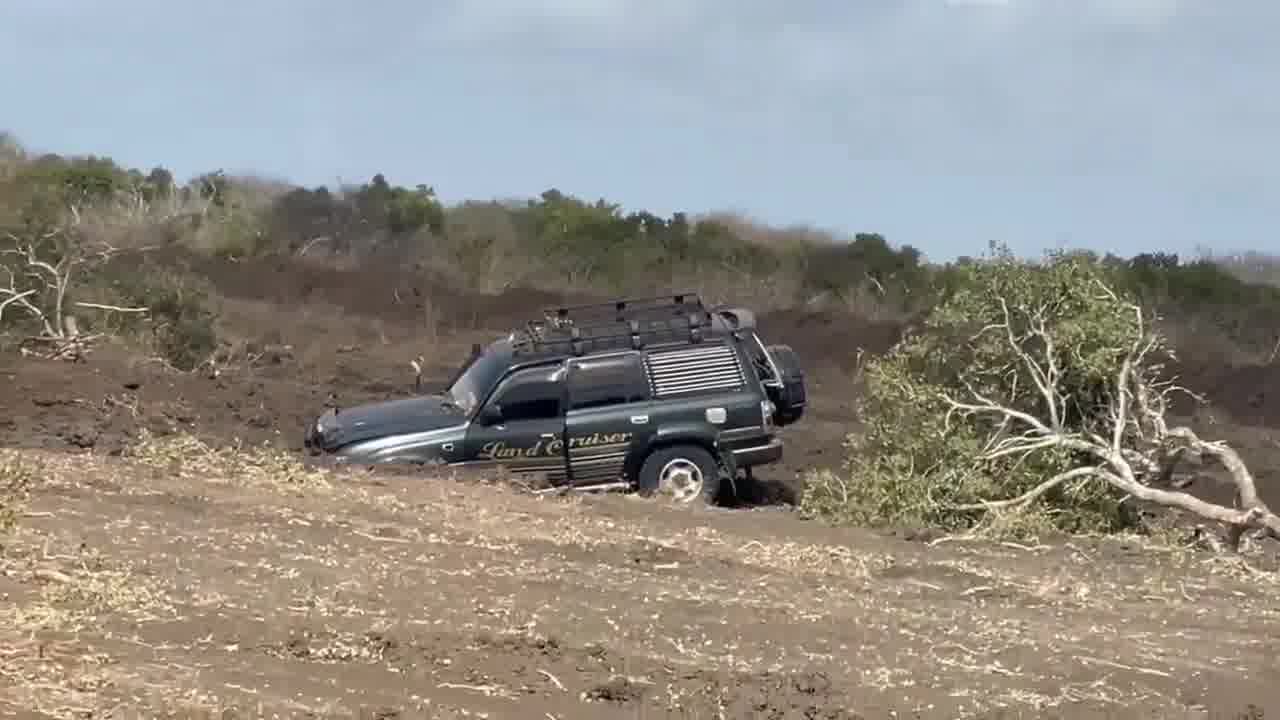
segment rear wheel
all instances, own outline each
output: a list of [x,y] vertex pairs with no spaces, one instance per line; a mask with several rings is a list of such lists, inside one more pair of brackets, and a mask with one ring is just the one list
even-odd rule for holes
[[655,497],[677,505],[714,505],[720,489],[720,468],[713,455],[700,446],[690,444],[658,449],[650,454],[639,471],[639,494],[645,497]]

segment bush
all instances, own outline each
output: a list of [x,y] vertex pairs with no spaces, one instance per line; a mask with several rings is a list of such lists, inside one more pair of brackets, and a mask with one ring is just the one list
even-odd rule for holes
[[1266,356],[1280,338],[1275,328],[1280,327],[1280,288],[1261,276],[1248,280],[1241,278],[1242,273],[1224,262],[1201,258],[1185,263],[1175,254],[1149,253],[1138,255],[1126,261],[1110,256],[1105,261],[1115,282],[1164,315],[1190,325],[1206,323],[1220,331],[1235,344],[1257,356]]
[[[148,264],[150,271],[138,273],[120,273],[112,285],[115,292],[128,304],[148,307],[150,316],[148,329],[149,341],[157,354],[175,368],[185,371],[194,369],[211,356],[219,343],[215,326],[216,314],[209,308],[208,292],[193,280],[171,272],[161,271]],[[130,319],[121,330],[142,329]]]
[[[814,476],[800,503],[806,513],[846,522],[937,527],[951,531],[973,528],[982,512],[957,507],[1020,495],[1053,476],[1082,464],[1079,454],[1049,446],[1037,452],[1000,455],[989,452],[1001,430],[990,419],[954,414],[948,398],[965,401],[978,394],[998,404],[1059,424],[1069,432],[1099,432],[1108,419],[1102,415],[1107,393],[1133,337],[1138,320],[1118,302],[1099,291],[1109,272],[1096,259],[1080,254],[1053,254],[1042,265],[1020,261],[1000,250],[993,259],[957,267],[956,289],[929,313],[921,330],[909,334],[885,356],[867,364],[867,392],[857,408],[867,426],[864,434],[849,438],[843,473]],[[1039,501],[1035,526],[1070,531],[1113,531],[1134,526],[1137,517],[1107,484],[1084,480],[1047,493]],[[1037,388],[1038,369],[1013,349],[1009,336],[1030,357],[1044,357],[1047,347],[1032,331],[1038,327],[1051,342],[1065,417],[1051,418],[1050,404]]]
[[437,245],[433,264],[442,266],[460,279],[463,285],[481,292],[499,291],[504,285],[520,285],[543,266],[523,248],[511,213],[499,203],[468,202],[447,212],[444,236]]

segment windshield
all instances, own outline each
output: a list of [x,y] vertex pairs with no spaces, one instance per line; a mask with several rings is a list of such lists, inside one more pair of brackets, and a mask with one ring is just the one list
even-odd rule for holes
[[477,356],[448,389],[447,394],[450,400],[469,416],[475,411],[479,402],[488,394],[492,387],[510,365],[511,361],[511,352],[508,343],[500,341],[492,344],[481,355]]

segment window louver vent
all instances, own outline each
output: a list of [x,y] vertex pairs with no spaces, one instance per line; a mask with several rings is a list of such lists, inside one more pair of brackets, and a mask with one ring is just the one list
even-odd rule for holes
[[745,383],[737,355],[732,348],[721,344],[694,348],[653,352],[648,356],[647,365],[650,384],[655,397],[663,397],[709,390],[721,390],[739,388]]

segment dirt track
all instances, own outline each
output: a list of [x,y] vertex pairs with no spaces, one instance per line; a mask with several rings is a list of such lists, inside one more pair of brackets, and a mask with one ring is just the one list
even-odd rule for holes
[[[918,717],[1151,717],[1236,717],[1249,706],[1280,708],[1276,579],[1197,554],[1157,555],[1115,543],[1032,549],[896,540],[877,533],[823,529],[778,508],[677,514],[625,497],[537,499],[475,482],[381,475],[284,482],[286,466],[254,471],[188,457],[180,467],[155,472],[119,456],[142,430],[298,448],[302,425],[330,400],[345,404],[407,392],[409,359],[426,352],[432,378],[443,378],[473,342],[485,340],[554,297],[523,292],[492,298],[442,297],[401,277],[265,266],[205,268],[224,297],[224,329],[265,352],[252,367],[185,375],[168,372],[119,348],[101,347],[86,364],[49,363],[0,354],[0,445],[19,448],[48,467],[0,579],[0,710],[44,710],[33,717],[190,717],[234,705],[243,717],[478,717],[504,718],[673,717],[845,718]],[[808,362],[814,408],[788,435],[787,462],[763,475],[768,496],[794,493],[798,471],[840,462],[840,441],[852,422],[849,376],[857,349],[884,350],[895,332],[827,314],[784,313],[761,318],[770,338],[794,344]],[[1258,387],[1280,381],[1276,368],[1204,371],[1220,415],[1209,434],[1233,440],[1253,466],[1267,500],[1280,505],[1280,407]]]

